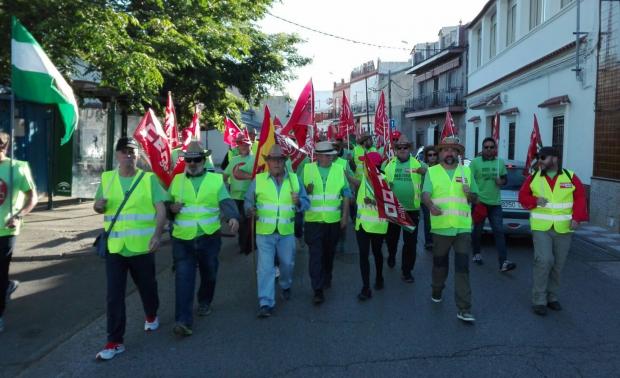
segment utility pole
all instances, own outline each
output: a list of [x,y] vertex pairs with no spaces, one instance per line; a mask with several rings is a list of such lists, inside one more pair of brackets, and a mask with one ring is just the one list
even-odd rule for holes
[[388,70],[388,114],[390,122],[391,122],[392,117],[392,113],[391,94],[391,86],[392,82],[391,77],[391,70]]
[[370,130],[369,111],[369,104],[368,95],[367,78],[368,78],[366,75],[365,80],[365,92],[366,106],[367,124],[368,131],[370,134]]

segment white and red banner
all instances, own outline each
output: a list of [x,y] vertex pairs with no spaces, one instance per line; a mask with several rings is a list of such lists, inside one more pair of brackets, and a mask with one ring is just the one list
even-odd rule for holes
[[167,187],[171,181],[170,171],[172,171],[171,152],[171,148],[169,140],[159,121],[155,115],[152,109],[149,108],[139,123],[135,131],[133,136],[141,145],[149,161],[152,170]]
[[497,146],[498,146],[497,150],[499,150],[500,127],[500,117],[498,113],[496,111],[496,113],[493,120],[492,127],[492,137],[495,141]]
[[[225,128],[224,129],[224,142],[234,148],[236,144],[236,139],[239,134],[242,133],[241,129],[230,119],[227,117],[225,117],[224,124]],[[247,133],[247,128],[246,131]],[[249,135],[248,138],[249,140]]]
[[526,176],[530,174],[530,169],[534,160],[535,160],[539,149],[542,147],[542,141],[539,129],[539,127],[536,115],[534,113],[534,118],[533,129],[530,138],[530,142],[527,153],[526,161],[523,173]]
[[194,139],[200,139],[200,127],[199,123],[200,115],[200,111],[196,110],[192,118],[190,125],[182,130],[182,139],[183,143],[182,147],[183,151],[185,151],[190,142]]
[[165,133],[169,140],[173,149],[177,147],[181,144],[179,138],[177,123],[176,115],[171,93],[172,92],[168,92],[167,104],[165,108],[164,129]]
[[378,169],[370,159],[365,159],[366,181],[366,185],[370,184],[374,197],[380,219],[385,219],[410,231],[414,230],[416,226],[405,210],[399,202],[387,183],[380,175]]

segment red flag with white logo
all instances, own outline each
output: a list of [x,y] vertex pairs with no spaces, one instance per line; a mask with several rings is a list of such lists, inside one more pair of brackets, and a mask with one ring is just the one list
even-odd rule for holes
[[310,79],[300,94],[289,120],[281,131],[281,134],[286,135],[293,131],[298,144],[304,143],[307,139],[308,128],[315,124],[314,101],[314,92],[312,80]]
[[171,181],[170,173],[172,169],[171,164],[171,147],[168,138],[163,129],[153,110],[149,108],[146,113],[140,121],[135,131],[133,136],[141,145],[149,161],[152,170],[167,187]]
[[200,139],[200,126],[199,121],[200,115],[200,111],[196,110],[194,114],[191,122],[189,126],[182,130],[182,136],[183,144],[182,148],[184,152],[185,151],[190,142],[194,139]]
[[455,125],[452,117],[450,112],[448,111],[446,114],[444,125],[440,139],[442,141],[444,138],[449,137],[454,137],[458,136],[458,131]]
[[164,130],[168,138],[173,149],[177,147],[181,144],[179,140],[179,136],[178,132],[176,115],[174,105],[172,99],[171,92],[168,92],[167,104],[165,109]]
[[224,142],[229,145],[233,147],[236,145],[235,141],[237,137],[241,132],[240,128],[233,121],[227,117],[225,117],[224,124],[225,127],[224,132]]
[[341,115],[340,113],[339,133],[342,135],[347,135],[355,133],[355,123],[353,114],[348,100],[344,91],[343,90],[342,104]]
[[373,195],[367,196],[375,200],[378,213],[380,218],[401,226],[409,231],[413,231],[416,226],[396,197],[383,177],[379,173],[378,169],[374,164],[371,159],[365,159],[366,183],[366,189],[371,191]]
[[539,127],[536,115],[534,113],[534,120],[533,129],[530,138],[530,142],[527,153],[526,161],[523,173],[526,176],[530,174],[530,170],[533,162],[536,158],[537,152],[538,154],[538,149],[542,147],[542,141],[539,129]]

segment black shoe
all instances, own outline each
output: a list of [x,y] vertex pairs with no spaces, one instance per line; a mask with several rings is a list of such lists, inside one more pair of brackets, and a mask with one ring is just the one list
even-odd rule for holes
[[395,265],[395,256],[391,255],[389,255],[387,260],[387,264],[389,268],[393,268]]
[[315,293],[313,299],[313,303],[316,305],[318,305],[324,302],[325,298],[322,290],[315,290]]
[[272,315],[272,311],[271,307],[267,306],[261,306],[257,314],[257,317],[260,318],[266,318],[271,316]]
[[376,280],[374,287],[377,290],[382,290],[384,287],[384,279],[382,278]]
[[562,307],[558,301],[551,301],[553,302],[549,302],[547,305],[548,308],[554,311],[561,311],[562,309]]
[[407,274],[403,274],[401,277],[402,280],[407,283],[413,283],[415,280],[413,276],[409,273]]
[[505,260],[502,264],[500,268],[500,271],[503,272],[507,272],[515,269],[516,268],[516,264],[508,260]]
[[291,289],[289,288],[287,289],[283,289],[281,294],[283,299],[289,301],[291,297]]
[[360,301],[364,301],[371,298],[372,297],[372,293],[370,289],[368,288],[363,288],[361,292],[359,293],[357,297]]
[[438,303],[442,302],[442,291],[433,289],[431,297],[431,300],[436,303]]
[[540,316],[544,316],[548,313],[547,312],[546,306],[542,305],[535,305],[531,307],[534,313]]
[[425,246],[424,246],[426,250],[431,251],[432,251],[433,247],[433,243],[425,243]]

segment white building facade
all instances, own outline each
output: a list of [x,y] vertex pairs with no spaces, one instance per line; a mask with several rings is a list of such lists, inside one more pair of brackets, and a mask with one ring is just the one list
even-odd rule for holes
[[593,169],[593,153],[597,65],[596,48],[598,33],[598,1],[578,0],[490,0],[467,27],[469,40],[468,61],[468,72],[466,156],[473,157],[479,153],[483,139],[491,135],[492,120],[496,113],[500,115],[500,133],[499,154],[501,158],[525,161],[534,119],[536,115],[544,145],[553,145],[562,153],[563,166],[575,171],[585,185],[590,185]]

